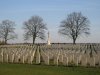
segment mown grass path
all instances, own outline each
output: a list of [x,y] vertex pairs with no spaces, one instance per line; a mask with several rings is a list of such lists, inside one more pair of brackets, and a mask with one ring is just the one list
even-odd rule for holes
[[78,67],[70,67],[56,66],[51,66],[37,65],[22,64],[0,64],[0,75],[100,75],[100,68],[92,68]]

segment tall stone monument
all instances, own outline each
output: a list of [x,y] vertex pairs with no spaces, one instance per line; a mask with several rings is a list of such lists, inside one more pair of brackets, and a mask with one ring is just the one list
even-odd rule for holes
[[50,33],[48,31],[48,36],[47,45],[51,45],[50,38]]

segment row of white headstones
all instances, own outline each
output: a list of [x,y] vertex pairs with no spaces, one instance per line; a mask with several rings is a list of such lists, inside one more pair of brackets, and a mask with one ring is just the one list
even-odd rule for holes
[[[79,51],[80,47],[79,45],[75,46],[67,45],[68,46],[64,45],[60,46],[57,45],[53,46],[55,45],[49,46],[44,45],[42,46],[37,46],[33,45],[35,46],[21,45],[7,45],[3,46],[0,46],[0,62],[3,63],[21,63],[25,64],[23,63],[34,64],[39,64],[43,63],[47,65],[57,65],[72,66],[91,66],[95,67],[96,66],[100,66],[100,52],[98,49],[97,53],[93,52],[92,54],[92,58],[90,55],[90,50],[80,50]],[[81,46],[81,49],[85,49],[85,46]],[[63,49],[61,48],[59,47],[63,47]],[[72,49],[74,50],[71,50]]]

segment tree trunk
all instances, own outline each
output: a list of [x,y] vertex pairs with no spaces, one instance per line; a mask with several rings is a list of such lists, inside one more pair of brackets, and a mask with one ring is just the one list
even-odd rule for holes
[[5,44],[7,44],[7,40],[5,40]]
[[37,37],[33,36],[33,45],[35,42],[35,38]]
[[35,40],[33,36],[33,45],[35,42]]
[[76,44],[76,39],[73,39],[73,44]]
[[7,38],[5,38],[4,43],[7,44]]

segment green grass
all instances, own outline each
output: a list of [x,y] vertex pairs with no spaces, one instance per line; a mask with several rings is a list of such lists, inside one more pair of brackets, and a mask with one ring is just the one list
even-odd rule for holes
[[57,66],[49,66],[39,65],[35,65],[21,64],[0,64],[0,75],[100,75],[100,68],[92,68],[78,67],[71,67]]

